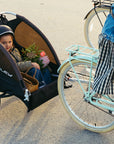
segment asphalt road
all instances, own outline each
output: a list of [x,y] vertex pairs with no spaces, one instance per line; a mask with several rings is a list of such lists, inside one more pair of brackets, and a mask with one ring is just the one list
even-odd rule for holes
[[[114,137],[113,131],[111,132],[101,134],[95,133],[85,130],[72,121],[72,120],[68,115],[64,109],[58,96],[43,104],[27,114],[27,109],[23,103],[15,97],[5,98],[7,99],[2,99],[0,110],[0,144],[113,144],[114,140],[113,135]],[[87,46],[83,35],[84,17],[88,11],[92,8],[92,2],[89,0],[82,0],[80,1],[74,0],[29,0],[25,1],[21,0],[0,0],[0,12],[5,11],[10,11],[24,16],[37,26],[38,26],[40,30],[44,33],[49,40],[53,46],[61,62],[67,58],[67,53],[65,52],[65,48],[73,44],[79,44]]]

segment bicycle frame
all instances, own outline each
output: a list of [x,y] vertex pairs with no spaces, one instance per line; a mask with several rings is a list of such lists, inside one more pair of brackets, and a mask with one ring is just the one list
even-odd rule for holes
[[[105,95],[101,95],[106,99],[100,98],[94,98],[94,101],[92,97],[96,94],[95,93],[94,90],[92,93],[90,90],[92,76],[92,72],[93,64],[97,64],[99,52],[98,49],[86,47],[78,45],[72,45],[72,46],[67,48],[66,51],[70,52],[69,53],[69,58],[62,63],[58,70],[58,73],[62,67],[64,67],[65,64],[69,62],[77,80],[85,96],[85,100],[88,102],[89,102],[93,105],[99,108],[99,107],[109,111],[112,112],[114,111],[114,107],[111,106],[114,106],[114,99],[112,99],[109,97]],[[89,63],[90,63],[89,81],[88,86],[88,91],[85,91],[81,83],[81,81],[78,76],[78,75],[75,70],[71,61],[73,60],[76,60],[80,62]],[[101,102],[103,103],[105,104],[101,104]],[[112,105],[110,106],[107,105]],[[89,50],[89,54],[88,52]]]

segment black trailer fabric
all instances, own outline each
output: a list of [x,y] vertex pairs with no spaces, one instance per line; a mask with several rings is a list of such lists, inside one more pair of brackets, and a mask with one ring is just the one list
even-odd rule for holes
[[[23,100],[25,99],[24,95],[26,87],[25,87],[22,77],[18,68],[16,64],[13,60],[9,54],[1,44],[0,45],[0,91],[3,92],[13,95],[15,95],[25,103],[27,103]],[[28,104],[27,105],[28,107]]]
[[39,106],[45,102],[49,100],[58,95],[57,84],[57,80],[54,81],[48,85],[38,90],[33,93],[32,94],[30,97],[30,99],[29,103],[30,103],[29,107],[29,111],[34,109],[35,108]]

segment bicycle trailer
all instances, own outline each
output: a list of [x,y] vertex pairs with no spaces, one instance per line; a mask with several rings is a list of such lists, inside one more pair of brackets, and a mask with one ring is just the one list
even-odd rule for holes
[[[51,72],[52,82],[44,87],[37,90],[30,94],[27,90],[20,72],[16,64],[13,60],[12,58],[2,45],[0,45],[0,99],[4,98],[14,96],[18,97],[27,107],[28,111],[32,110],[52,98],[58,95],[57,85],[57,81],[58,77],[57,74],[57,70],[60,65],[60,62],[56,53],[54,49],[49,41],[39,28],[37,27],[27,19],[23,16],[10,12],[2,12],[4,13],[0,13],[0,25],[7,25],[11,27],[13,31],[15,36],[14,43],[15,47],[21,52],[22,48],[25,48],[29,46],[34,43],[40,48],[38,49],[44,50],[48,56],[50,60],[49,67],[51,68]],[[12,18],[13,15],[13,20]]]

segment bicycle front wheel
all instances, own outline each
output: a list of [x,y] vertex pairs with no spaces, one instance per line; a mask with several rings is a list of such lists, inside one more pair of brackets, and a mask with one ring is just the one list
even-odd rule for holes
[[106,18],[109,13],[109,8],[102,8],[96,7],[98,8],[93,9],[89,14],[85,20],[84,29],[84,36],[87,43],[89,47],[99,48],[98,47],[98,37],[102,30],[102,28],[106,19]]
[[[91,89],[95,72],[95,64],[93,64],[93,68],[91,70],[91,64],[86,62],[82,62],[75,60],[71,61],[71,62],[74,68],[74,70],[72,68],[70,64],[71,63],[68,63],[61,69],[58,80],[58,89],[60,98],[64,106],[68,113],[72,118],[75,122],[87,129],[96,132],[106,132],[112,130],[114,126],[113,119],[113,117],[106,113],[100,110],[89,103],[85,100],[84,99],[85,95],[87,95],[88,91]],[[92,74],[90,78],[90,71],[91,73]],[[90,84],[89,82],[90,80]]]

